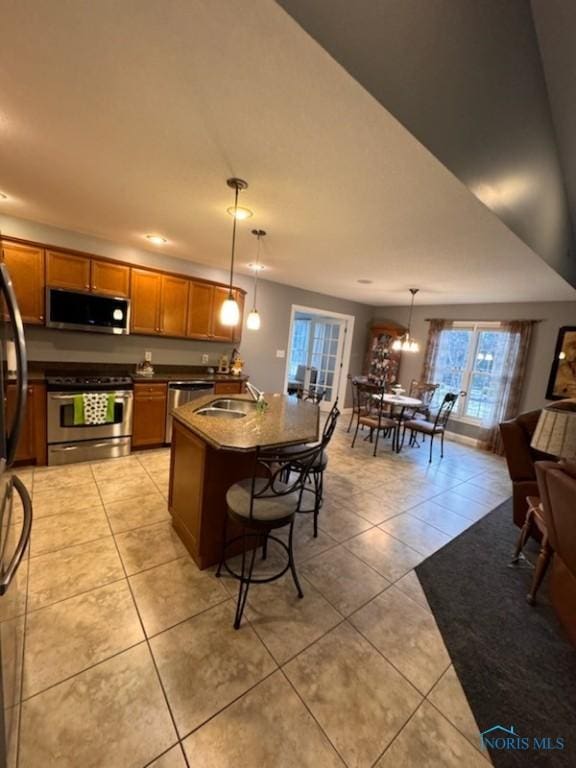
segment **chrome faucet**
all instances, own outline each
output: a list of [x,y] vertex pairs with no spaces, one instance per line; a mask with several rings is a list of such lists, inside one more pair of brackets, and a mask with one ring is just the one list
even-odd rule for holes
[[261,391],[248,381],[246,381],[245,386],[254,401],[257,402],[263,397],[263,392]]

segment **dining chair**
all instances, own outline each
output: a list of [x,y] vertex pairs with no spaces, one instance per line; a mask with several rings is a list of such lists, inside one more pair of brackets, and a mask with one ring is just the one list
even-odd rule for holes
[[404,422],[401,443],[401,447],[403,446],[406,430],[410,430],[410,444],[413,444],[417,433],[430,436],[430,446],[429,463],[432,462],[434,437],[440,434],[441,444],[441,458],[443,458],[444,440],[445,431],[450,417],[460,394],[454,393],[446,393],[435,416],[434,421],[426,419],[409,419]]
[[352,411],[349,423],[346,431],[349,433],[351,429],[353,423],[354,417],[358,412],[358,385],[361,381],[356,377],[349,374],[347,377],[350,384],[351,389],[352,403]]
[[296,392],[296,397],[301,400],[306,401],[312,402],[318,405],[323,401],[327,393],[327,390],[315,387],[311,387],[308,389],[299,388]]
[[[302,446],[300,450],[289,455],[270,449],[256,449],[253,476],[234,483],[226,493],[227,513],[225,517],[221,556],[216,575],[220,577],[223,569],[240,582],[233,628],[239,629],[250,585],[256,583],[266,583],[279,579],[290,569],[299,598],[304,596],[296,571],[293,548],[293,533],[295,516],[300,506],[308,475],[315,463],[319,462],[323,448],[323,442],[310,446]],[[287,559],[284,568],[269,577],[254,577],[254,567],[258,546],[263,543],[263,559],[270,539],[284,550]],[[237,572],[227,561],[226,552],[231,545],[242,541],[241,571]],[[227,532],[229,519],[241,528],[241,534],[228,539]],[[287,543],[271,532],[289,526]],[[299,472],[286,471],[292,463],[298,463]]]
[[355,432],[351,446],[353,449],[360,426],[367,426],[370,431],[370,439],[375,441],[373,455],[376,457],[380,433],[384,432],[385,438],[391,431],[394,445],[398,428],[398,421],[389,416],[389,405],[384,400],[386,389],[385,385],[377,385],[369,383],[362,383],[357,386],[359,398]]
[[430,415],[432,401],[440,385],[426,382],[422,382],[414,379],[410,381],[408,396],[421,400],[422,405],[411,410],[415,418],[417,414],[424,416],[424,418],[429,419]]

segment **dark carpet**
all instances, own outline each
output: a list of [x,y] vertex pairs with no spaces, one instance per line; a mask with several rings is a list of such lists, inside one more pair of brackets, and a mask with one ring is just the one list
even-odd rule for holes
[[[550,604],[546,580],[539,591],[537,606],[530,607],[524,599],[531,582],[532,571],[507,567],[519,530],[512,524],[512,503],[509,499],[449,544],[422,563],[416,570],[481,732],[496,725],[513,726],[517,735],[530,738],[531,746],[527,751],[491,750],[490,755],[496,768],[520,766],[576,766],[576,650],[568,642]],[[566,745],[563,751],[533,749],[533,737],[563,737]],[[537,549],[534,542],[527,555],[534,561]]]

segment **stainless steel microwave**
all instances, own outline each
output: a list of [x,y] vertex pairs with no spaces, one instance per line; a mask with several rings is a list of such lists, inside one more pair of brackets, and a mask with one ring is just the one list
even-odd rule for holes
[[49,287],[46,291],[46,306],[47,326],[53,328],[115,334],[129,334],[130,320],[130,300],[126,298],[79,292]]

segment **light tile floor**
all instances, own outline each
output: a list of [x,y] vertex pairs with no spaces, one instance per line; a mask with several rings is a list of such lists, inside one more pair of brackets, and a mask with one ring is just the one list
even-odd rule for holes
[[[252,588],[241,631],[231,630],[236,583],[198,570],[172,529],[167,506],[169,450],[147,452],[102,463],[19,472],[33,494],[35,516],[28,569],[28,598],[3,621],[25,621],[24,679],[19,768],[226,768],[240,764],[262,768],[350,766],[356,768],[486,766],[490,761],[479,749],[478,729],[413,568],[504,500],[511,492],[503,460],[454,442],[447,442],[445,458],[428,465],[426,448],[407,448],[398,456],[384,443],[375,459],[368,443],[360,440],[353,451],[343,423],[331,443],[319,537],[313,539],[311,518],[300,516],[296,536],[296,559],[306,598],[298,600],[290,579]],[[273,568],[279,555],[272,550],[262,569]]]

